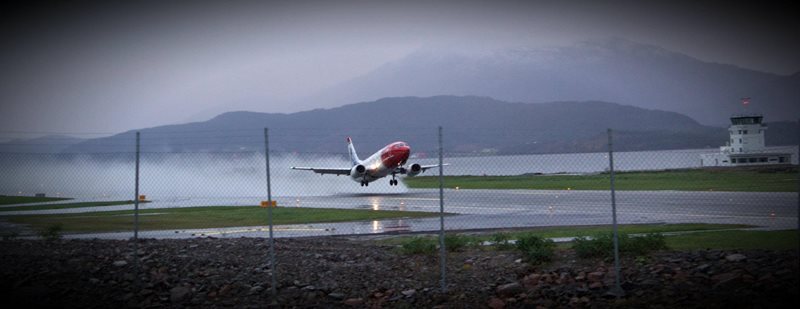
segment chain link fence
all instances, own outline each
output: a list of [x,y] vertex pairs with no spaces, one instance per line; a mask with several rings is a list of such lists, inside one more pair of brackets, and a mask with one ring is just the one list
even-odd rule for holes
[[[152,134],[142,133],[139,146],[133,135],[90,145],[88,152],[51,152],[9,151],[0,153],[0,194],[4,195],[0,215],[3,237],[44,237],[58,233],[69,238],[129,239],[133,237],[162,239],[208,237],[221,238],[253,237],[279,239],[265,246],[279,253],[293,243],[279,241],[283,238],[347,235],[430,235],[439,245],[441,255],[419,274],[447,291],[446,263],[464,263],[446,258],[446,235],[470,235],[483,233],[477,244],[495,244],[522,231],[533,231],[557,240],[612,230],[611,226],[653,225],[656,231],[673,231],[662,226],[691,223],[678,232],[710,228],[797,229],[798,191],[797,147],[786,147],[772,150],[786,155],[788,164],[767,165],[762,162],[735,167],[705,167],[700,155],[715,149],[614,152],[613,134],[609,129],[608,140],[594,145],[595,152],[552,154],[510,154],[462,143],[458,138],[471,135],[471,141],[489,138],[476,132],[447,132],[441,134],[434,129],[416,129],[402,134],[375,133],[367,129],[355,130],[351,138],[362,160],[390,142],[405,141],[413,148],[405,166],[416,164],[430,168],[414,177],[396,176],[401,181],[394,186],[391,173],[364,186],[347,174],[329,175],[291,168],[351,169],[344,136],[313,129],[263,131],[207,132],[205,139],[182,132]],[[281,261],[271,254],[268,266],[273,291],[302,279],[280,269]],[[357,254],[350,248],[324,246],[306,249],[319,255]],[[443,177],[439,178],[439,165],[443,163]]]

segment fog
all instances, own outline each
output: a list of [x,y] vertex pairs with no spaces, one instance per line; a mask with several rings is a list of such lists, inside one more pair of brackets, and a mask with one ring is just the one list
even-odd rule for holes
[[[267,197],[265,157],[260,153],[226,154],[189,153],[183,154],[149,153],[142,156],[140,163],[140,194],[153,201],[173,201],[181,199],[211,198],[222,203],[229,200],[234,204],[245,203],[256,204]],[[49,196],[71,197],[83,200],[108,200],[131,199],[135,196],[135,164],[132,155],[115,155],[113,159],[84,156],[38,155],[39,156],[4,154],[0,159],[0,173],[4,175],[0,181],[0,194],[32,196],[37,193],[43,193]],[[341,157],[304,157],[300,155],[279,155],[270,157],[272,197],[295,196],[318,196],[357,193],[407,193],[405,185],[389,186],[388,179],[381,179],[364,188],[346,176],[320,175],[309,171],[291,170],[290,166],[331,167],[349,167],[349,162]]]

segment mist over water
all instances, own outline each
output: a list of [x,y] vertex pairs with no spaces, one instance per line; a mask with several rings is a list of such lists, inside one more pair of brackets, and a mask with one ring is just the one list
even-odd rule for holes
[[[145,153],[140,158],[140,194],[153,201],[192,198],[216,198],[220,201],[252,198],[252,205],[267,198],[266,164],[264,155],[260,153],[230,154],[196,153],[167,154],[161,153]],[[86,155],[65,157],[57,155],[19,155],[3,154],[0,158],[0,194],[32,196],[37,193],[43,193],[50,197],[59,196],[90,200],[134,199],[135,194],[135,162],[132,155],[116,156],[112,159]],[[387,178],[371,183],[369,187],[362,187],[347,176],[321,175],[309,171],[291,170],[291,166],[322,167],[336,168],[347,167],[351,164],[343,157],[304,157],[297,155],[272,155],[270,160],[272,196],[314,196],[363,193],[407,193],[405,185],[389,186]]]

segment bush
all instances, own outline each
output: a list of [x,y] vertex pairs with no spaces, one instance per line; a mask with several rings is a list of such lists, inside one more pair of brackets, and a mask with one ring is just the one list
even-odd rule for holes
[[446,234],[444,239],[445,245],[446,250],[451,251],[460,251],[469,246],[473,244],[469,237],[456,234]]
[[515,246],[514,244],[510,242],[510,235],[507,233],[495,233],[492,238],[494,243],[497,250],[510,250],[516,247]]
[[40,237],[41,237],[46,240],[51,241],[57,240],[61,238],[61,232],[63,229],[63,227],[61,223],[54,223],[56,224],[52,224],[41,230],[39,232]]
[[520,236],[516,243],[516,248],[522,252],[529,262],[536,264],[551,260],[554,254],[555,244],[552,240],[543,238],[536,235],[529,234],[527,235]]
[[411,240],[401,245],[401,249],[403,253],[408,254],[433,254],[436,250],[436,244],[433,239],[429,238],[421,237],[413,237]]
[[643,255],[653,251],[667,249],[665,238],[662,234],[655,233],[651,233],[643,236],[626,238],[626,242],[624,244],[620,241],[620,251],[625,252],[632,253],[636,255]]
[[[613,257],[613,234],[611,233],[597,235],[591,238],[585,236],[576,238],[573,242],[573,248],[578,256],[583,258],[600,257]],[[653,233],[638,237],[631,237],[627,234],[619,233],[619,251],[622,253],[631,253],[635,255],[643,255],[653,251],[667,249],[665,238],[661,234]]]

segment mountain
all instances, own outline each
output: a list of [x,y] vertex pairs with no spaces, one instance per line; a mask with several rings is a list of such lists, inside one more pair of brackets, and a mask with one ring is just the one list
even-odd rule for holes
[[[727,141],[727,129],[705,126],[686,116],[673,112],[654,110],[600,101],[533,103],[510,103],[485,97],[467,96],[437,96],[424,98],[414,97],[385,98],[372,102],[363,102],[330,109],[319,109],[289,114],[242,112],[227,112],[207,121],[141,129],[141,149],[145,152],[203,152],[264,151],[263,128],[270,127],[270,149],[279,152],[344,153],[346,136],[352,136],[358,149],[365,155],[392,141],[403,140],[409,142],[417,153],[437,153],[437,126],[443,126],[445,147],[449,153],[496,153],[500,154],[605,151],[607,142],[606,129],[611,127],[619,141],[614,145],[616,150],[647,150],[716,147]],[[132,152],[135,148],[134,130],[117,135],[85,141],[67,148],[66,152]]]
[[[783,76],[746,69],[731,65],[706,62],[658,47],[616,38],[581,43],[571,46],[555,48],[518,48],[479,53],[475,52],[439,50],[422,50],[354,79],[324,90],[308,100],[339,104],[399,96],[469,95],[493,97],[500,100],[518,102],[584,101],[593,100],[612,102],[649,109],[657,109],[682,113],[706,125],[726,126],[731,113],[757,112],[774,121],[794,121],[800,110],[800,74]],[[752,103],[745,107],[741,103],[742,97],[750,97]]]
[[48,135],[42,137],[27,139],[14,139],[0,144],[0,152],[7,153],[57,153],[63,151],[73,145],[86,141],[86,139],[77,138],[63,135]]

